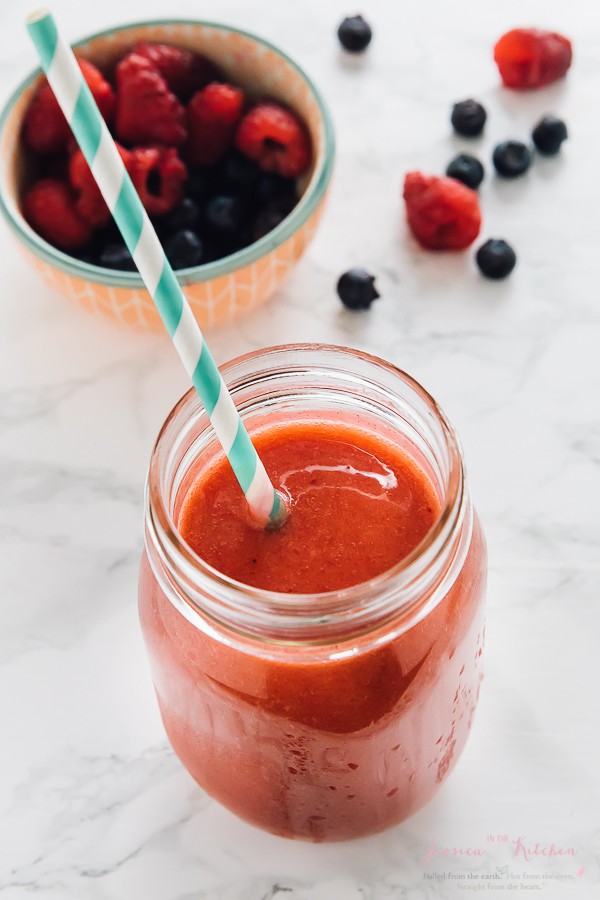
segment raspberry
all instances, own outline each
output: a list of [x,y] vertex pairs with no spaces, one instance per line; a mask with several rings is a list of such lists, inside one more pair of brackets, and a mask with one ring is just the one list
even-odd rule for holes
[[406,203],[408,222],[413,234],[422,246],[429,249],[450,250],[458,250],[466,248],[478,235],[481,224],[481,216],[477,194],[472,190],[453,178],[446,177],[426,176],[419,172],[411,172],[406,175],[404,185],[404,198]]
[[[110,218],[110,212],[102,196],[90,169],[81,150],[76,150],[71,157],[69,164],[69,180],[76,194],[75,207],[78,214],[93,227],[100,227],[106,224]],[[130,168],[131,152],[117,144],[118,149],[126,168]]]
[[216,66],[206,57],[174,46],[143,41],[138,43],[133,47],[132,52],[150,61],[163,77],[171,91],[183,99],[187,99],[195,92],[202,89],[211,82],[219,79],[220,73]]
[[144,147],[131,150],[130,163],[130,176],[148,214],[160,216],[171,211],[182,199],[184,186],[187,176],[187,169],[179,157],[175,148]]
[[304,124],[291,112],[275,103],[266,102],[257,105],[243,118],[237,130],[235,142],[238,149],[251,159],[256,161],[261,169],[291,178],[295,178],[307,170],[311,161],[311,147],[310,138]]
[[80,59],[79,65],[89,88],[95,100],[104,119],[110,124],[113,120],[115,108],[116,99],[114,91],[112,87],[97,68],[91,63],[84,59]]
[[25,216],[34,229],[52,244],[63,250],[72,250],[83,246],[90,240],[91,232],[89,224],[78,215],[74,201],[68,186],[55,179],[48,178],[39,181],[31,187],[24,197],[23,206]]
[[535,88],[552,83],[565,75],[572,63],[572,49],[571,42],[560,34],[533,28],[529,29],[513,29],[502,36],[494,47],[494,59],[498,67],[503,82],[506,87],[520,89]]
[[188,152],[191,163],[195,165],[210,165],[218,161],[232,143],[236,126],[241,116],[244,99],[243,91],[230,85],[221,83],[213,83],[194,95],[187,107],[187,118],[189,134]]
[[[71,136],[71,131],[48,82],[44,80],[32,99],[24,119],[24,137],[27,144],[38,153],[53,153],[65,148]],[[114,114],[115,98],[113,90],[100,71],[93,65],[85,60],[79,60],[79,64],[85,79],[104,118],[110,123]]]
[[116,134],[120,140],[130,144],[159,143],[171,146],[179,146],[186,139],[185,118],[185,110],[175,95],[170,91],[166,81],[150,61],[134,53],[124,57],[118,65],[116,71],[117,93],[116,116]]

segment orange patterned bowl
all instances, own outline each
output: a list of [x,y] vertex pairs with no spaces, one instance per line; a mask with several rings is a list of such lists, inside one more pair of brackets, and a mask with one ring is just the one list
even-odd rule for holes
[[[309,127],[313,145],[313,165],[301,182],[301,199],[290,215],[262,239],[221,260],[177,272],[201,328],[224,323],[266,301],[302,255],[319,222],[334,160],[334,139],[331,119],[319,92],[305,73],[281,51],[258,37],[224,25],[199,21],[154,21],[128,25],[93,35],[77,43],[76,53],[109,70],[130,46],[140,40],[167,42],[205,54],[252,95],[265,95],[283,102],[296,111]],[[21,214],[18,197],[28,177],[27,153],[23,153],[20,141],[21,124],[27,105],[41,78],[39,69],[22,83],[7,104],[0,120],[0,208],[29,260],[37,267],[46,282],[72,301],[89,310],[144,329],[161,329],[160,318],[137,273],[119,272],[82,262],[54,248],[31,229]]]

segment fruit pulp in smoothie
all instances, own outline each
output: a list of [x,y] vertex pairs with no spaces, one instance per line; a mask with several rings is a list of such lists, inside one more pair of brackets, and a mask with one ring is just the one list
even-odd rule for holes
[[[396,635],[388,622],[373,633],[355,635],[323,648],[316,644],[270,652],[268,643],[249,638],[243,649],[212,621],[206,631],[195,626],[168,600],[145,557],[140,582],[140,615],[163,720],[172,745],[185,766],[205,790],[241,817],[277,834],[319,840],[338,840],[378,831],[409,816],[433,795],[459,755],[468,733],[479,690],[486,546],[475,517],[462,567],[434,609],[406,631]],[[248,517],[245,501],[226,461],[212,461],[183,485],[176,509],[178,530],[191,547],[210,565],[233,578],[259,588],[295,593],[329,591],[360,584],[398,563],[419,545],[439,515],[440,503],[431,478],[410,449],[381,438],[374,429],[337,421],[319,423],[299,420],[268,428],[252,436],[274,484],[288,496],[291,514],[280,531],[260,530]]]

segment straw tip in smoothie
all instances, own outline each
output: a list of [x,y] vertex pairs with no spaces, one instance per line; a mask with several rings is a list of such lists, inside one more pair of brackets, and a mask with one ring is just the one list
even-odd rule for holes
[[275,503],[267,524],[268,530],[277,530],[283,526],[289,517],[291,506],[290,498],[281,491],[275,489]]

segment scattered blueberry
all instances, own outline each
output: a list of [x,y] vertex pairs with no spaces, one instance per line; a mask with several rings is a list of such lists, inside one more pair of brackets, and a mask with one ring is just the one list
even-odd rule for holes
[[530,165],[531,161],[531,151],[525,144],[519,141],[510,140],[502,142],[495,147],[492,159],[497,172],[503,177],[508,178],[514,178],[526,172]]
[[467,154],[459,154],[451,160],[446,170],[446,175],[460,181],[470,188],[476,190],[484,179],[484,168],[481,162],[474,156]]
[[516,255],[512,247],[505,241],[501,239],[490,239],[483,244],[477,251],[476,256],[476,262],[482,274],[487,278],[497,280],[502,279],[509,275],[515,267],[516,261]]
[[178,206],[169,213],[163,220],[163,224],[165,231],[174,232],[186,229],[193,229],[198,223],[200,215],[198,207],[195,201],[189,197],[184,197]]
[[348,51],[352,53],[359,53],[364,51],[370,43],[372,38],[372,30],[368,23],[360,15],[344,18],[339,26],[337,34],[341,45]]
[[273,209],[267,209],[259,213],[254,222],[252,233],[252,239],[256,241],[263,237],[274,229],[287,215]]
[[375,287],[375,277],[363,268],[352,268],[345,272],[339,279],[337,285],[337,292],[343,304],[348,308],[354,310],[368,309],[373,301],[380,296]]
[[218,195],[209,200],[206,206],[204,217],[206,228],[216,236],[225,237],[233,237],[243,224],[244,214],[244,207],[240,199],[234,196]]
[[479,136],[482,132],[486,121],[487,115],[485,108],[477,101],[471,98],[459,102],[453,105],[451,116],[451,123],[455,131],[459,134],[466,137],[474,137]]
[[538,151],[544,155],[554,155],[558,153],[564,140],[566,140],[568,136],[567,128],[564,121],[553,115],[545,115],[538,123],[533,130],[532,135],[533,142]]
[[193,267],[202,263],[204,257],[202,241],[194,231],[187,229],[176,232],[168,242],[165,249],[166,253],[171,265],[175,269],[181,269]]
[[108,243],[101,251],[99,255],[99,264],[104,267],[114,269],[128,271],[136,271],[136,266],[128,249],[123,243]]

